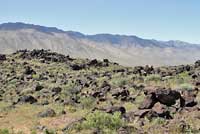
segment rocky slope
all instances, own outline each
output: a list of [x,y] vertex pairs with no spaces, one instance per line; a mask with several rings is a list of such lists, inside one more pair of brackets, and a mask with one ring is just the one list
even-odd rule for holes
[[123,65],[130,66],[142,65],[146,65],[146,64],[159,66],[164,65],[171,65],[190,64],[194,62],[200,58],[200,49],[199,45],[191,44],[185,42],[177,41],[166,41],[168,42],[161,41],[142,39],[138,37],[134,36],[116,35],[107,34],[87,35],[77,32],[69,31],[64,31],[56,28],[20,23],[6,23],[0,25],[0,53],[11,53],[21,49],[50,49],[50,50],[75,57],[78,57],[102,59],[106,58],[113,62],[117,62]]
[[0,133],[10,132],[27,134],[32,133],[84,133],[116,133],[120,134],[143,133],[149,134],[154,133],[160,134],[165,133],[175,134],[182,133],[200,133],[200,95],[199,91],[200,85],[200,61],[196,61],[195,64],[178,66],[156,67],[151,66],[123,67],[106,59],[99,61],[95,59],[91,60],[85,59],[78,59],[45,50],[35,50],[31,51],[24,50],[8,55],[0,55]]

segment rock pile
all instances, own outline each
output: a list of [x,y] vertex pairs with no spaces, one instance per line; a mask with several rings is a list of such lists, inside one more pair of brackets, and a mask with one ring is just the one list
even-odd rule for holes
[[168,119],[172,119],[171,113],[175,113],[189,107],[193,107],[197,105],[197,103],[195,100],[195,98],[198,92],[198,89],[196,88],[192,90],[188,90],[181,92],[174,90],[163,88],[151,88],[153,87],[146,89],[146,91],[144,92],[146,96],[143,102],[140,106],[138,111],[134,112],[135,117],[136,116],[138,116],[141,118],[145,117],[145,116],[150,118],[155,117],[160,117]]

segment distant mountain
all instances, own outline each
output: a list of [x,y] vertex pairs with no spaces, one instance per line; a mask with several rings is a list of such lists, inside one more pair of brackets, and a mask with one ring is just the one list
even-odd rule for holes
[[157,66],[166,65],[174,65],[192,63],[200,58],[200,45],[179,41],[160,41],[147,39],[143,39],[136,36],[118,35],[106,34],[86,35],[78,32],[61,30],[54,27],[46,27],[37,25],[21,23],[19,22],[17,23],[5,23],[0,25],[0,53],[11,53],[17,50],[22,49],[49,49],[53,51],[65,54],[68,54],[74,57],[88,58],[92,59],[94,58],[101,59],[106,58],[112,61],[117,62],[123,65],[129,66],[144,65],[149,64]]

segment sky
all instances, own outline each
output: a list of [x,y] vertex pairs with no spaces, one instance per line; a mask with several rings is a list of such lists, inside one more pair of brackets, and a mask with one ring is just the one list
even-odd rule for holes
[[77,31],[87,34],[109,33],[114,34],[136,35],[142,38],[149,39],[154,39],[167,41],[168,40],[180,40],[188,42],[200,44],[200,0],[1,0],[0,9],[0,23],[13,22],[22,22],[47,26],[57,27],[66,31],[70,30]]

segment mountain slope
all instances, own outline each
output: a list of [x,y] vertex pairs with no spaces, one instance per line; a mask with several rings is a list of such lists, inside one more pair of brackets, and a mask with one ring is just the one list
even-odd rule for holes
[[185,64],[192,63],[200,58],[200,46],[179,41],[168,41],[166,42],[162,41],[142,39],[138,37],[134,36],[116,35],[107,34],[87,35],[77,32],[69,31],[65,31],[52,27],[47,27],[29,24],[19,23],[5,23],[0,25],[0,53],[11,53],[17,50],[22,49],[49,49],[53,51],[68,55],[72,55],[74,57],[80,57],[93,59],[94,58],[101,59],[106,58],[112,61],[117,62],[123,65],[129,66],[144,65],[149,64],[157,66],[166,65],[172,65]]

